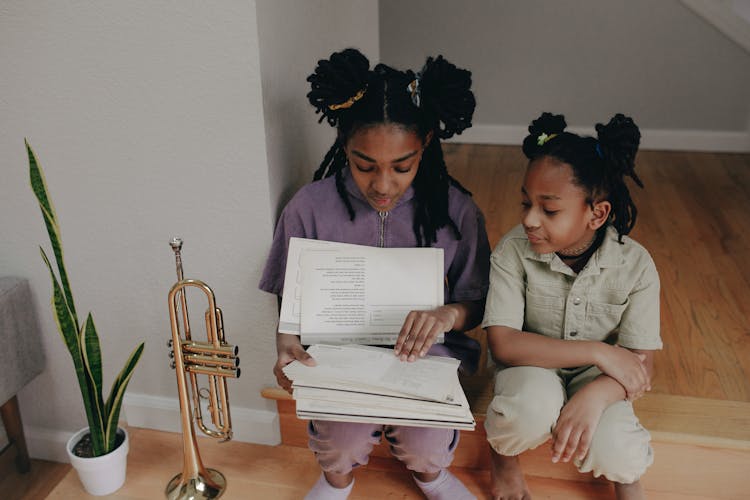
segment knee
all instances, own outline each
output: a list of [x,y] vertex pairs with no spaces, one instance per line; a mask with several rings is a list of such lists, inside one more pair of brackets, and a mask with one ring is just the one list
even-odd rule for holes
[[505,387],[501,386],[503,380],[499,377],[495,395],[487,410],[485,424],[488,441],[497,452],[506,455],[516,455],[528,449],[533,448],[546,441],[564,403],[565,399],[561,384],[554,374],[549,371],[550,376],[545,375],[541,377],[529,378]]
[[386,430],[386,439],[390,445],[391,453],[398,459],[403,462],[408,469],[417,472],[429,473],[436,472],[449,466],[453,459],[454,451],[458,444],[460,434],[458,430],[447,429],[404,427],[394,427]]
[[632,411],[632,404],[623,401],[609,407],[602,415],[587,455],[578,467],[581,472],[593,472],[595,477],[602,475],[611,481],[626,484],[633,483],[639,479],[653,462],[653,451],[650,445],[650,435],[647,430],[642,427]]
[[309,445],[321,467],[325,471],[340,474],[348,473],[355,467],[367,464],[373,446],[379,442],[382,433],[378,426],[374,425],[342,422],[322,421],[310,421],[308,425]]

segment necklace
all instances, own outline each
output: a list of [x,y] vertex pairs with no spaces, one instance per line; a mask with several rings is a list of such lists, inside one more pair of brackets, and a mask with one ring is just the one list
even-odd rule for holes
[[579,247],[575,248],[567,248],[555,253],[562,259],[570,259],[577,258],[581,256],[591,247],[594,242],[596,238],[597,234],[595,233],[589,241],[583,245]]

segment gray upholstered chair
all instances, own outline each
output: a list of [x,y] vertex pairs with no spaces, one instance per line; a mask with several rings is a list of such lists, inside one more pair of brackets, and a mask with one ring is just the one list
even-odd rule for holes
[[30,463],[16,394],[44,369],[45,362],[40,329],[34,306],[28,281],[22,278],[12,277],[0,277],[0,365],[2,372],[0,379],[0,412],[10,443],[16,446],[17,452],[16,463],[18,470],[23,473],[29,471]]

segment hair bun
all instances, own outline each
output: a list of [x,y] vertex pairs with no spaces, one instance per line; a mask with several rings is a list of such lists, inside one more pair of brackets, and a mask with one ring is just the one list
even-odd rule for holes
[[555,115],[548,112],[544,112],[538,118],[532,121],[528,128],[529,134],[524,140],[522,149],[527,158],[531,159],[544,144],[539,144],[539,140],[542,135],[550,136],[554,134],[561,134],[567,126],[565,119],[563,115]]
[[636,183],[642,187],[642,183],[635,173],[634,168],[635,157],[639,147],[641,135],[638,127],[630,117],[618,113],[605,125],[597,123],[596,128],[602,156],[615,170],[618,175],[630,175]]
[[[366,88],[369,75],[369,61],[358,49],[349,48],[342,51],[333,53],[329,59],[319,60],[314,73],[308,76],[307,80],[311,85],[311,89],[307,96],[309,101],[318,113],[322,113],[321,122],[325,117],[331,126],[336,126],[341,113],[356,103],[357,95],[361,98]],[[347,106],[337,107],[337,105],[345,104],[350,100],[356,100]]]
[[563,115],[555,115],[548,112],[544,112],[538,118],[532,121],[528,128],[529,133],[537,136],[543,133],[545,133],[549,135],[562,133],[565,129],[567,125]]
[[441,139],[451,138],[454,134],[459,134],[471,126],[471,122],[476,103],[474,95],[471,89],[472,80],[470,71],[456,67],[440,55],[435,58],[429,57],[420,73],[419,85],[421,97],[421,106],[428,112],[433,113],[435,118],[438,122],[437,133]]

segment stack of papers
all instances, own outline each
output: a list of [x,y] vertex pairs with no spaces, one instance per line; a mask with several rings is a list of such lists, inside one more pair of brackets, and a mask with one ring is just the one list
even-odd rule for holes
[[[394,345],[409,310],[432,310],[444,304],[444,256],[441,248],[381,248],[292,237],[289,244],[278,332],[300,335],[302,344],[308,345],[320,343],[386,345]],[[443,342],[443,333],[436,341]]]
[[293,396],[296,401],[297,416],[302,419],[326,420],[474,430],[475,422],[467,400],[458,379],[459,360],[429,355],[414,362],[402,362],[394,354],[392,349],[355,345],[312,345],[306,351],[316,360],[317,366],[309,367],[297,361],[292,362],[283,369],[286,376],[293,381]]

